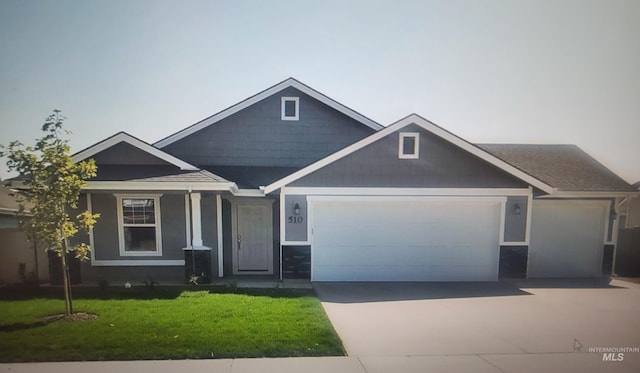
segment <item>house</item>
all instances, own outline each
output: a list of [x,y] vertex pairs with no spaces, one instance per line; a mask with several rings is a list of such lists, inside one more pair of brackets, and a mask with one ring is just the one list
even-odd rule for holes
[[36,273],[38,280],[46,282],[49,278],[47,254],[39,248],[34,247],[33,243],[29,242],[24,232],[19,229],[18,219],[17,214],[20,208],[19,203],[11,190],[3,186],[0,186],[0,284],[7,284],[25,282],[36,279]]
[[160,280],[182,281],[194,273],[201,281],[234,276],[302,277],[317,281],[495,281],[501,276],[551,277],[597,277],[610,272],[616,237],[617,215],[638,191],[574,145],[521,145],[473,144],[413,113],[386,127],[291,78],[153,144],[121,132],[73,155],[76,162],[93,157],[98,166],[98,176],[87,183],[80,204],[102,217],[85,240],[94,247],[90,262],[82,264],[82,281],[138,281],[148,277]]

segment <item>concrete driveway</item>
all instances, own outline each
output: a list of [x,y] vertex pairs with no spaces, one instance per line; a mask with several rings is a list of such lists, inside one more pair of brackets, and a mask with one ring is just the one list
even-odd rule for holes
[[[640,372],[640,285],[614,280],[609,283],[598,280],[528,280],[517,282],[480,283],[315,283],[314,286],[330,319],[341,338],[349,355],[358,357],[364,365],[379,366],[375,359],[412,358],[417,370],[422,359],[442,359],[443,368],[449,358],[455,357],[457,364],[469,364],[458,368],[479,371],[523,371],[522,367],[531,367],[531,371],[545,370],[621,371]],[[613,360],[603,354],[603,350],[588,352],[592,348],[631,348],[639,351],[617,350]]]

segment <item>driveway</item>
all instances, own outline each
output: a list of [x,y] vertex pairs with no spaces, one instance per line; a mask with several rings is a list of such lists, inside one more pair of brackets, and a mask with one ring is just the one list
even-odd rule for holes
[[609,283],[598,280],[528,280],[496,283],[315,283],[314,286],[330,319],[341,338],[349,355],[364,359],[363,364],[381,357],[447,358],[456,355],[492,369],[509,371],[510,360],[518,360],[520,365],[527,359],[531,360],[532,371],[540,370],[546,361],[550,367],[564,366],[565,362],[572,361],[571,366],[589,370],[640,371],[640,352],[623,352],[622,361],[603,361],[603,352],[589,352],[589,348],[640,348],[640,285],[614,280]]

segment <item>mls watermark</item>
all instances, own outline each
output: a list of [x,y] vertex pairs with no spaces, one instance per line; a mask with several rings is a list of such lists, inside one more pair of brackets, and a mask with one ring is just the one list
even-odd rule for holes
[[[603,353],[602,361],[609,362],[620,362],[624,360],[624,353],[640,353],[640,347],[590,347],[586,350],[590,353]],[[576,339],[574,339],[574,351],[582,352],[584,346]]]

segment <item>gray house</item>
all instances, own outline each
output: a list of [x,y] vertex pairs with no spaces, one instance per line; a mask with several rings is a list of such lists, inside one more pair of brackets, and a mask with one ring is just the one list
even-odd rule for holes
[[75,162],[93,157],[98,165],[98,176],[87,183],[81,203],[102,218],[86,239],[94,248],[90,261],[82,267],[82,280],[137,281],[149,276],[159,280],[183,281],[191,272],[205,280],[235,276],[303,277],[316,281],[495,281],[501,276],[551,277],[597,277],[609,272],[615,248],[618,217],[638,191],[574,145],[482,145],[472,144],[415,114],[385,127],[291,78],[151,145],[122,131],[74,155]]

